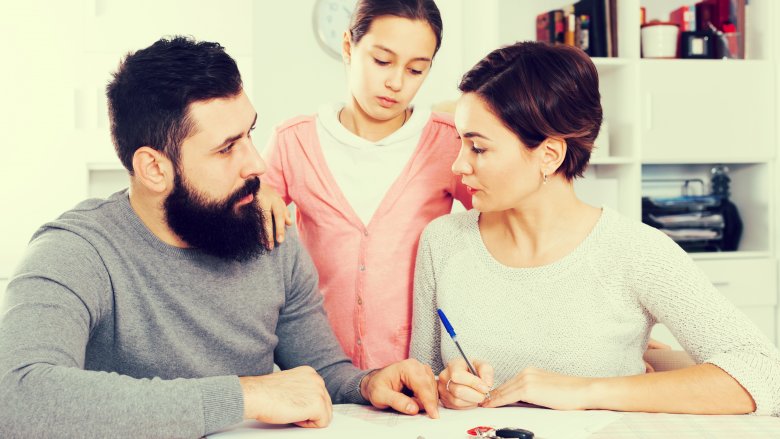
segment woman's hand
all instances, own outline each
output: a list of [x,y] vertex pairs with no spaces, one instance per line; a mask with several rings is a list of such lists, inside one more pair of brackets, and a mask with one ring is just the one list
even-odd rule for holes
[[526,368],[514,377],[491,392],[491,398],[483,403],[482,407],[497,407],[517,402],[524,402],[560,410],[581,410],[591,408],[594,379],[562,375],[534,368]]
[[452,409],[467,409],[474,408],[484,401],[493,384],[493,368],[489,364],[478,361],[472,361],[479,376],[471,375],[465,360],[457,359],[449,363],[446,369],[439,374],[438,391],[440,399],[445,407]]
[[[665,350],[671,350],[671,346],[659,341],[649,338],[646,352],[652,350],[656,349]],[[655,370],[651,363],[645,360],[644,361],[646,368],[646,373],[650,373],[655,372]]]
[[260,190],[257,196],[257,202],[263,211],[264,223],[264,233],[266,237],[268,250],[273,250],[275,242],[283,243],[285,234],[285,226],[292,226],[292,221],[289,211],[285,202],[272,187],[266,184],[261,184]]

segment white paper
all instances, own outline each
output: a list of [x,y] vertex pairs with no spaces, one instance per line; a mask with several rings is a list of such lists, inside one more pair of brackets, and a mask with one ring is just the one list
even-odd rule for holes
[[359,405],[346,404],[334,406],[334,413],[331,425],[323,429],[305,429],[292,426],[270,426],[266,424],[246,422],[232,429],[210,437],[221,439],[258,438],[293,438],[298,437],[315,438],[360,437],[356,434],[370,434],[370,439],[433,439],[466,437],[466,431],[476,426],[507,427],[523,428],[535,432],[535,439],[572,439],[585,438],[622,416],[621,413],[606,411],[560,411],[526,407],[480,408],[469,410],[451,410],[440,408],[440,419],[434,420],[424,415],[410,416]]

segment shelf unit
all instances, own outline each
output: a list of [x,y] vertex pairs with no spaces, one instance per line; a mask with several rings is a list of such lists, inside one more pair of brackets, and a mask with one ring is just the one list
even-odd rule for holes
[[[776,189],[780,180],[776,169],[778,112],[775,107],[779,96],[776,73],[778,47],[772,26],[779,13],[773,0],[751,0],[748,7],[746,37],[746,60],[661,60],[641,59],[640,51],[639,7],[646,7],[647,18],[666,21],[669,11],[693,3],[689,0],[619,0],[618,5],[618,58],[593,58],[599,72],[604,116],[609,125],[610,156],[593,159],[584,179],[574,182],[578,194],[590,203],[610,205],[630,217],[641,220],[641,197],[647,190],[641,180],[652,178],[701,178],[708,183],[711,166],[725,164],[730,170],[732,200],[738,207],[745,228],[738,251],[718,253],[691,253],[692,257],[718,288],[755,322],[773,341],[778,342],[778,275],[776,251],[779,245],[777,211],[780,195]],[[494,37],[494,47],[535,38],[535,15],[570,4],[575,1],[541,0],[529,1],[497,0],[493,4],[499,29]],[[677,344],[665,328],[656,329],[654,337]],[[490,23],[468,24],[481,30],[491,27]]]

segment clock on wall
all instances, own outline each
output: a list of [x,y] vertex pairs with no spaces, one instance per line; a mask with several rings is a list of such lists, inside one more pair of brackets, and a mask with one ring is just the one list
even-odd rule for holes
[[313,14],[313,27],[315,38],[323,50],[328,54],[336,59],[341,59],[341,50],[343,38],[343,34],[347,29],[357,0],[317,0],[314,7]]

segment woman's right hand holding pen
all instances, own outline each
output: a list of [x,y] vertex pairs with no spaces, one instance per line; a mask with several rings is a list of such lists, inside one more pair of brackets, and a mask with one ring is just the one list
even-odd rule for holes
[[449,363],[445,369],[439,374],[438,385],[439,396],[444,407],[452,409],[468,409],[477,407],[486,400],[486,395],[491,389],[493,384],[494,370],[489,364],[476,360],[472,361],[478,376],[472,375],[464,359],[455,359]]

